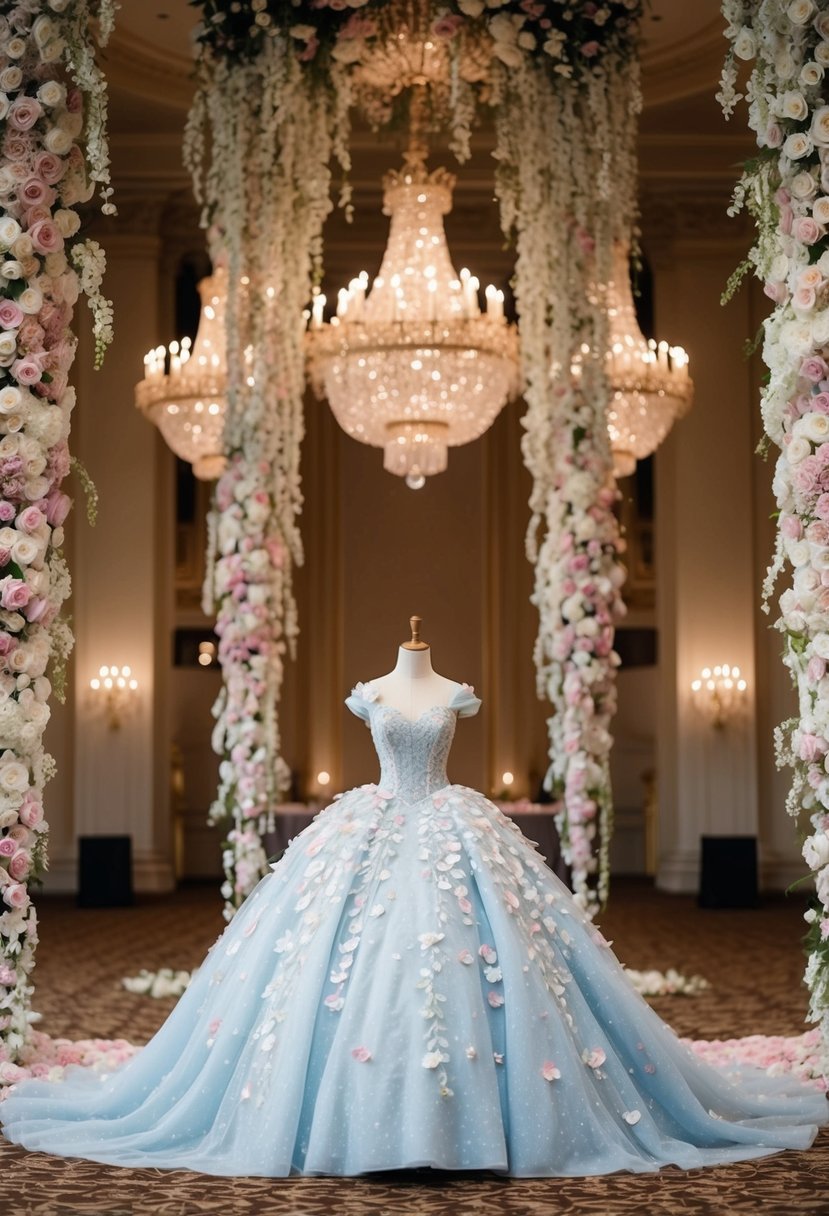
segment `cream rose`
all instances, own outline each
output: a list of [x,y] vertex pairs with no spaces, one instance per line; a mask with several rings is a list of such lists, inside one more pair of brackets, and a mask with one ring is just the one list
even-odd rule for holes
[[29,773],[25,765],[15,759],[0,764],[0,790],[9,793],[15,793],[24,792],[29,786]]
[[9,249],[21,234],[21,229],[19,224],[10,216],[4,216],[0,221],[0,244]]
[[814,146],[812,137],[806,133],[800,132],[795,132],[787,137],[783,145],[783,152],[792,160],[797,160],[809,155],[812,151]]
[[799,81],[804,87],[809,88],[816,86],[823,79],[824,73],[824,67],[815,61],[809,61],[802,66],[799,77]]
[[818,413],[808,413],[798,420],[793,429],[793,434],[798,435],[815,443],[823,443],[829,436],[829,416]]
[[816,180],[810,172],[804,170],[797,174],[790,182],[789,187],[791,194],[798,199],[804,200],[809,198],[816,193],[817,185]]
[[802,26],[809,22],[815,11],[815,6],[812,0],[792,0],[792,2],[788,7],[787,14],[792,23],[798,26]]
[[73,143],[73,138],[67,131],[63,130],[59,127],[54,127],[46,133],[44,140],[44,144],[47,150],[52,153],[59,156],[63,156],[67,155]]
[[0,390],[0,415],[9,415],[14,413],[19,409],[22,399],[22,394],[20,389],[10,385]]
[[775,72],[779,79],[784,81],[791,79],[795,72],[796,66],[793,58],[790,52],[786,49],[781,49],[775,56]]
[[37,314],[41,309],[43,305],[43,297],[41,291],[37,288],[33,287],[29,287],[22,292],[17,301],[18,305],[23,312],[32,315]]
[[789,91],[784,94],[780,101],[779,106],[781,116],[787,119],[795,121],[801,121],[806,118],[808,111],[808,107],[805,99],[800,91]]
[[734,40],[733,47],[736,57],[745,61],[752,59],[756,56],[756,40],[753,31],[748,27],[742,27]]
[[812,202],[812,213],[815,220],[822,225],[829,225],[829,196],[821,196]]
[[26,536],[19,536],[11,548],[12,559],[20,565],[29,565],[35,561],[40,554],[40,546],[36,540],[32,537]]
[[795,435],[791,440],[785,450],[787,460],[790,466],[796,465],[811,454],[811,446],[807,440],[801,436]]
[[43,105],[53,108],[58,105],[63,104],[66,96],[66,90],[59,82],[51,80],[44,83],[37,91],[37,96]]
[[68,238],[75,234],[80,228],[80,219],[76,212],[70,209],[58,209],[53,216],[54,221],[63,237]]
[[814,52],[815,59],[818,64],[824,68],[829,67],[829,41],[822,41],[815,47]]
[[829,145],[829,106],[823,106],[815,110],[813,114],[810,129],[811,137],[815,145],[821,146],[825,146]]

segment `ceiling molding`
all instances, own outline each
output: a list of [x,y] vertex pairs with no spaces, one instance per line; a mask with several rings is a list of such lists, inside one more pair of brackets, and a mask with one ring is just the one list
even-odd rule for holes
[[192,62],[158,44],[150,43],[131,34],[127,35],[118,32],[117,27],[108,44],[104,68],[110,87],[114,90],[160,104],[183,110],[189,109],[195,88]]
[[719,80],[727,46],[724,36],[724,24],[722,18],[717,18],[703,27],[699,32],[685,39],[681,43],[659,48],[651,52],[645,51],[642,56],[642,89],[645,108],[666,104],[705,92],[714,93]]

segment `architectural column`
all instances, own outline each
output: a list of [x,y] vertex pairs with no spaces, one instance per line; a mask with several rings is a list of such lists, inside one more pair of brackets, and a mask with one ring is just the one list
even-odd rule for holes
[[[91,335],[85,308],[78,306],[79,350],[74,372],[79,404],[73,417],[72,450],[87,469],[100,494],[97,525],[88,526],[79,485],[73,487],[76,501],[71,559],[74,590],[70,608],[76,641],[68,709],[74,722],[58,719],[53,730],[63,752],[57,792],[50,796],[62,819],[56,836],[59,849],[48,876],[48,890],[74,889],[78,836],[125,835],[132,837],[134,886],[139,892],[171,889],[168,736],[165,687],[169,666],[170,552],[168,456],[156,432],[133,407],[133,387],[142,374],[143,353],[159,341],[159,264],[158,209],[144,201],[136,207],[120,202],[121,215],[99,237],[107,252],[106,294],[114,301],[116,338],[100,371],[94,371]],[[132,705],[116,728],[109,723],[88,683],[102,664],[129,664],[139,686]]]
[[[741,253],[739,226],[726,220],[720,196],[711,200],[683,198],[682,210],[664,202],[657,209],[666,227],[650,232],[645,206],[645,245],[653,267],[656,330],[688,348],[696,391],[692,412],[676,426],[656,458],[658,606],[661,660],[658,755],[660,846],[657,886],[670,891],[695,891],[698,886],[701,836],[758,835],[755,642],[755,604],[759,594],[754,563],[753,414],[757,409],[755,378],[742,353],[753,322],[750,292],[742,292],[724,309],[719,296]],[[747,707],[742,715],[717,731],[694,707],[689,685],[705,665],[738,664],[748,683]]]

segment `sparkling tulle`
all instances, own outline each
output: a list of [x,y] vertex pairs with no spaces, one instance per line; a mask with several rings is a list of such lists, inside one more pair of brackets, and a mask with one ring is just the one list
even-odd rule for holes
[[480,794],[447,782],[444,767],[458,715],[476,712],[478,700],[463,688],[448,706],[429,711],[414,723],[358,694],[348,704],[371,724],[382,766],[381,784],[352,790],[319,815],[251,895],[212,950],[167,1022],[147,1046],[109,1077],[77,1068],[63,1082],[27,1081],[17,1086],[0,1109],[7,1137],[32,1149],[121,1165],[181,1168],[228,1175],[344,1174],[426,1166],[454,1170],[492,1169],[520,1176],[586,1175],[712,1165],[809,1145],[826,1117],[826,1097],[795,1080],[743,1066],[720,1072],[696,1057],[633,990],[605,941],[509,819]]

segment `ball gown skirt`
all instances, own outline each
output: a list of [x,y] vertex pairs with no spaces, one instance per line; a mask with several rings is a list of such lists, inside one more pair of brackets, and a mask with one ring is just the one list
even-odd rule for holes
[[135,1057],[109,1076],[75,1068],[63,1082],[27,1081],[16,1086],[0,1109],[7,1139],[35,1150],[132,1167],[182,1168],[220,1175],[357,1174],[417,1167],[498,1171],[517,1176],[589,1175],[715,1165],[808,1146],[827,1117],[826,1098],[812,1088],[745,1067],[721,1073],[696,1058],[635,992],[602,936],[510,820],[478,792],[447,783],[445,764],[458,718],[475,713],[481,704],[466,686],[413,722],[379,701],[370,686],[358,686],[346,704],[370,725],[381,763],[381,783],[350,790],[317,816],[252,893],[213,948],[163,1027]]

